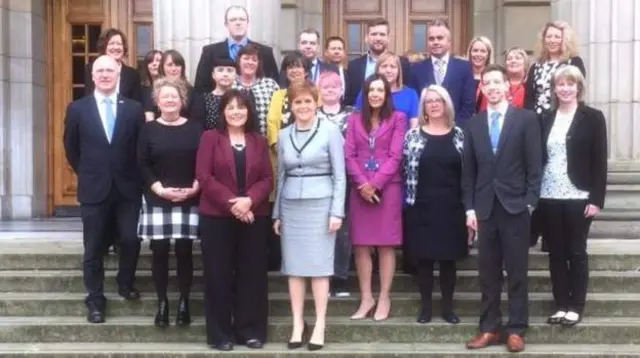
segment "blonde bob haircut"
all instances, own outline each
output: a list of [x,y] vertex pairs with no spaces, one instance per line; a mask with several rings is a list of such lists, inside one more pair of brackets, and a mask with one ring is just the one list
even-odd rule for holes
[[398,88],[402,88],[403,84],[403,80],[402,65],[399,56],[392,52],[387,51],[380,55],[376,63],[375,72],[379,73],[381,65],[389,61],[393,61],[396,65],[398,69],[398,77],[395,84]]
[[160,77],[154,81],[153,86],[152,97],[157,106],[160,93],[162,89],[167,87],[175,89],[178,93],[180,100],[182,108],[186,107],[188,100],[188,93],[187,86],[185,81],[181,79],[177,79],[166,77]]
[[444,114],[447,119],[447,123],[449,128],[455,128],[455,111],[452,100],[447,90],[442,86],[433,84],[427,87],[422,90],[419,102],[418,118],[421,125],[429,124],[429,119],[425,110],[426,100],[428,92],[433,92],[439,95],[444,105]]
[[526,78],[528,74],[530,66],[530,58],[525,49],[524,48],[515,46],[517,47],[512,47],[505,51],[504,56],[504,63],[506,67],[506,65],[509,55],[513,53],[521,55],[524,59],[524,76],[523,81],[527,79]]
[[478,42],[483,43],[486,47],[488,52],[486,61],[484,66],[494,63],[494,50],[490,39],[485,36],[475,36],[470,42],[466,54],[469,61],[471,60],[471,52],[474,44]]
[[553,76],[553,80],[551,84],[552,100],[553,107],[557,108],[558,104],[558,100],[556,91],[556,87],[557,83],[561,80],[565,80],[569,82],[577,85],[577,102],[583,102],[584,100],[586,89],[586,83],[585,78],[579,68],[573,65],[563,65],[558,68],[555,72]]
[[544,62],[550,59],[550,55],[544,44],[544,39],[549,28],[554,28],[560,30],[562,33],[562,48],[560,61],[566,61],[579,55],[579,46],[576,34],[566,21],[556,20],[551,22],[546,23],[542,30],[539,34],[536,49],[538,54],[537,61],[540,62]]

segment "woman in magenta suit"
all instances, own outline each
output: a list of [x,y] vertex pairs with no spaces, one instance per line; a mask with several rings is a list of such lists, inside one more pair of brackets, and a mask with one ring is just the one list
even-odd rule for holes
[[[402,244],[402,211],[403,181],[401,173],[403,139],[406,127],[406,116],[402,113],[394,110],[390,85],[384,77],[376,74],[368,78],[363,87],[364,104],[361,112],[354,113],[350,118],[345,137],[345,151],[347,171],[352,184],[349,199],[349,215],[351,222],[349,233],[354,248],[356,266],[361,294],[361,302],[358,310],[351,318],[355,320],[363,319],[372,314],[375,308],[374,320],[379,321],[386,319],[389,315],[391,304],[389,296],[396,265],[395,248]],[[373,247],[378,250],[380,279],[380,294],[377,306],[373,296],[371,287],[372,267],[371,252]]]

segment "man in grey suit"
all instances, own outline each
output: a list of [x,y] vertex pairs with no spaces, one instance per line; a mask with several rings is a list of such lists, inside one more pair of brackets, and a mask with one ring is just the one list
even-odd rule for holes
[[506,69],[499,65],[489,65],[483,70],[481,88],[488,101],[488,109],[474,116],[466,127],[464,143],[462,184],[464,205],[467,211],[467,226],[478,232],[478,252],[479,280],[482,293],[480,324],[480,334],[466,344],[469,349],[483,348],[500,343],[501,314],[500,309],[503,264],[507,272],[508,302],[509,320],[506,326],[507,348],[511,353],[525,350],[523,336],[528,324],[528,297],[527,280],[530,216],[538,201],[542,169],[540,128],[534,112],[510,106],[505,96],[509,87]]

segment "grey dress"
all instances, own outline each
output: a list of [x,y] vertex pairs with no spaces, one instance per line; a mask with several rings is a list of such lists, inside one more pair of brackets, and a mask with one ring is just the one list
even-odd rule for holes
[[346,182],[344,155],[344,142],[339,128],[331,122],[316,119],[310,131],[297,131],[295,125],[289,126],[280,131],[278,145],[278,162],[277,191],[272,218],[281,220],[282,272],[287,275],[302,277],[319,277],[332,276],[334,272],[334,258],[335,234],[328,233],[330,216],[343,218]]

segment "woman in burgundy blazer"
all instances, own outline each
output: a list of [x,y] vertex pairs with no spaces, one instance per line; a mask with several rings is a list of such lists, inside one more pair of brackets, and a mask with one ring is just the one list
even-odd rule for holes
[[267,322],[267,238],[271,224],[268,197],[273,187],[273,176],[266,139],[258,132],[257,120],[250,97],[246,94],[237,90],[230,90],[223,95],[221,102],[223,120],[218,123],[220,128],[206,131],[201,138],[196,164],[196,177],[201,185],[200,216],[200,229],[205,281],[205,309],[208,346],[212,348],[225,351],[233,350],[233,342],[252,348],[261,348],[266,340]]

